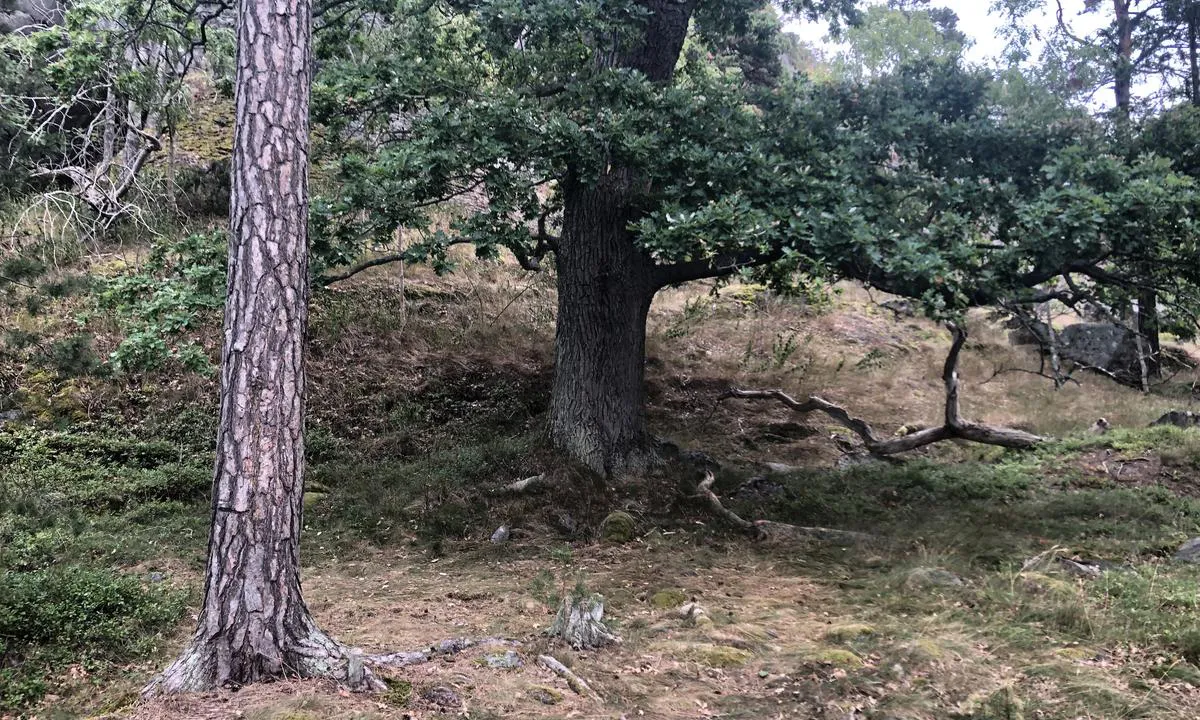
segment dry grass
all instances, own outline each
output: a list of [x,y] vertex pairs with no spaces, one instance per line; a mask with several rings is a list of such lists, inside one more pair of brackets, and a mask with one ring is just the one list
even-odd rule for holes
[[[548,546],[533,544],[463,551],[434,562],[414,551],[366,551],[354,560],[311,567],[305,580],[309,603],[323,625],[346,642],[369,649],[417,648],[441,638],[501,635],[521,639],[525,666],[516,671],[492,670],[478,662],[485,649],[387,675],[413,685],[415,701],[402,710],[377,697],[350,696],[328,682],[290,682],[139,705],[118,716],[149,720],[163,718],[349,718],[438,717],[439,711],[418,697],[426,687],[449,686],[465,700],[461,715],[480,718],[602,718],[795,717],[834,720],[855,716],[918,720],[953,717],[1001,718],[990,705],[1036,702],[1042,717],[1193,717],[1200,712],[1200,698],[1183,683],[1164,681],[1148,692],[1131,685],[1127,661],[1097,661],[1099,649],[1071,646],[1016,647],[1005,643],[989,620],[967,624],[952,608],[970,593],[949,593],[939,601],[935,591],[895,589],[896,594],[916,593],[918,602],[944,603],[945,610],[912,616],[856,603],[799,547],[796,555],[775,555],[739,547],[697,547],[689,537],[653,533],[632,545],[577,547],[569,563],[551,559]],[[552,616],[531,580],[547,570],[560,574],[584,573],[589,587],[603,593],[626,641],[604,652],[580,653],[548,646],[539,635]],[[677,589],[702,604],[716,623],[709,627],[688,627],[671,608],[654,608],[648,600],[662,589]],[[531,661],[538,652],[552,652],[601,692],[602,704],[575,695],[558,678]],[[529,693],[536,687],[550,687],[563,695],[561,704],[544,706]],[[1107,706],[1094,695],[1102,689],[1123,711],[1087,715]]]

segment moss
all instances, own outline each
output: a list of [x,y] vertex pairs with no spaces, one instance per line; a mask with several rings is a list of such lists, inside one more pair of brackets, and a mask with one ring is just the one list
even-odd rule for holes
[[876,630],[872,625],[861,623],[851,623],[838,626],[832,629],[825,634],[825,639],[830,642],[837,643],[841,643],[876,634]]
[[399,679],[390,679],[386,681],[388,687],[386,692],[382,694],[381,699],[386,703],[395,707],[406,707],[411,699],[413,692],[413,686],[411,682]]
[[807,654],[805,659],[812,662],[848,669],[862,667],[865,662],[857,655],[847,649],[821,646]]
[[725,669],[739,667],[746,664],[754,656],[750,651],[725,645],[703,644],[692,644],[679,647],[679,655],[686,659],[695,661],[712,668]]
[[662,610],[676,608],[682,605],[688,598],[685,592],[680,589],[663,589],[653,594],[650,599],[650,604],[653,608]]
[[636,529],[636,522],[630,514],[622,511],[616,511],[609,514],[603,521],[601,525],[601,539],[605,542],[622,544],[632,540]]

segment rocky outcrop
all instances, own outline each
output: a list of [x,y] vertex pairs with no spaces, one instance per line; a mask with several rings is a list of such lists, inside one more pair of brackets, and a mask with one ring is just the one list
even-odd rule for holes
[[65,3],[55,0],[0,0],[0,34],[27,33],[37,28],[61,23],[65,10]]

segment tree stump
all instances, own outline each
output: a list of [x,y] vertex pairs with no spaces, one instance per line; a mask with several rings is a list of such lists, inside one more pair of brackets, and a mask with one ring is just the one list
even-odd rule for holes
[[611,631],[603,622],[604,601],[602,595],[576,592],[564,598],[553,623],[548,632],[552,637],[560,637],[572,648],[578,650],[589,650],[620,642],[621,638]]

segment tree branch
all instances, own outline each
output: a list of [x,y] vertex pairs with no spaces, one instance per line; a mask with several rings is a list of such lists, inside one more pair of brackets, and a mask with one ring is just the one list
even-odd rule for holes
[[950,322],[948,327],[954,337],[943,368],[943,381],[945,388],[944,423],[939,427],[929,428],[897,438],[881,439],[866,421],[852,415],[843,407],[817,396],[811,396],[802,402],[793,398],[781,390],[752,390],[732,388],[718,397],[719,401],[729,398],[777,401],[800,413],[821,411],[860,437],[871,454],[882,457],[909,451],[941,441],[958,438],[981,443],[1013,448],[1028,448],[1043,442],[1046,438],[1016,429],[986,425],[963,420],[960,415],[957,366],[961,350],[967,338],[966,331]]
[[782,249],[777,248],[766,252],[752,251],[743,251],[739,253],[721,254],[711,257],[665,265],[658,265],[654,267],[653,284],[655,289],[700,279],[722,277],[726,277],[747,268],[760,266],[774,262],[783,257]]

